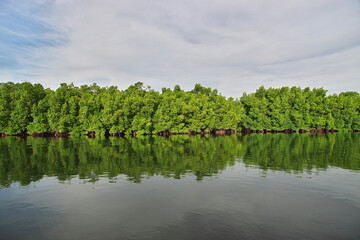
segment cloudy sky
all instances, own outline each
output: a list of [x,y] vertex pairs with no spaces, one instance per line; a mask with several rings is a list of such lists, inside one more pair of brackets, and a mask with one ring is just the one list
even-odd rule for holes
[[121,90],[139,81],[158,90],[178,84],[185,90],[190,90],[197,83],[217,89],[225,96],[240,97],[244,91],[252,92],[262,85],[266,87],[297,86],[323,87],[331,93],[338,93],[342,91],[360,91],[360,0],[315,0],[311,1],[295,0],[155,0],[0,0],[0,82],[12,81],[16,82],[27,81],[40,83],[55,90],[63,81],[77,85],[96,83],[102,86],[117,85]]

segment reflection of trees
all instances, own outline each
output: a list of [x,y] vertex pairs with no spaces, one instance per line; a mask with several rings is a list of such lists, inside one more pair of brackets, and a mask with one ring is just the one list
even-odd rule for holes
[[127,175],[130,181],[139,182],[143,176],[161,175],[167,177],[181,178],[184,174],[191,172],[200,180],[205,176],[210,176],[217,173],[229,165],[234,165],[236,152],[240,145],[235,135],[226,138],[204,137],[197,136],[196,137],[180,136],[173,136],[169,139],[159,137],[113,138],[108,139],[102,138],[90,139],[84,138],[56,139],[33,138],[21,139],[11,137],[0,139],[0,184],[7,187],[13,182],[20,182],[23,186],[42,178],[43,175],[52,176],[57,176],[59,180],[66,180],[78,175],[82,179],[97,180],[99,176],[115,177],[121,174]]
[[82,179],[95,181],[101,176],[112,178],[122,174],[127,176],[131,181],[140,182],[142,177],[146,176],[161,175],[167,177],[179,178],[188,173],[193,173],[199,181],[205,176],[211,176],[226,168],[226,166],[235,164],[235,158],[241,158],[246,165],[255,165],[265,170],[308,171],[315,167],[325,169],[329,166],[334,166],[349,169],[360,169],[360,134],[343,134],[339,133],[321,136],[300,135],[296,134],[290,135],[277,134],[269,135],[247,135],[243,136],[235,135],[223,137],[191,137],[179,135],[169,138],[153,137],[94,139],[81,138],[59,139],[32,138],[22,139],[11,137],[0,139],[0,185],[8,186],[13,182],[18,182],[23,185],[27,185],[31,182],[41,179],[44,175],[55,176],[62,181],[77,176]]
[[255,134],[242,136],[240,139],[242,146],[240,154],[245,164],[256,165],[265,170],[269,169],[274,170],[297,171],[310,170],[315,167],[316,168],[326,169],[328,166],[339,167],[346,169],[356,170],[360,169],[360,134],[339,134],[317,135],[304,135],[298,134],[286,135],[282,134],[264,135]]

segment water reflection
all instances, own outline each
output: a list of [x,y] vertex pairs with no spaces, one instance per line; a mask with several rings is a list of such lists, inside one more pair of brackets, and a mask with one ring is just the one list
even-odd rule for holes
[[179,178],[187,174],[194,174],[198,180],[216,174],[239,161],[243,161],[244,165],[260,168],[265,173],[269,170],[285,171],[290,173],[311,172],[314,168],[325,170],[329,167],[336,167],[354,170],[360,170],[360,134],[345,134],[340,133],[320,136],[294,134],[290,135],[278,134],[272,134],[235,135],[223,137],[179,136],[173,136],[169,139],[160,137],[114,138],[104,139],[106,138],[88,139],[83,137],[64,139],[29,138],[25,139],[10,137],[0,139],[0,185],[7,188],[14,182],[18,182],[22,185],[27,185],[46,176],[56,176],[61,182],[76,177],[94,182],[103,176],[113,180],[119,175],[125,175],[131,181],[139,183],[143,177],[158,175],[166,177]]

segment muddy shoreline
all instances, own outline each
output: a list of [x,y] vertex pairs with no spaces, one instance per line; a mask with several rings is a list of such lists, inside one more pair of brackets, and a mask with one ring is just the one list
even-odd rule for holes
[[[131,133],[127,134],[123,132],[115,133],[104,132],[106,133],[102,136],[109,137],[121,137],[130,136],[135,137],[139,135],[147,136],[145,135],[168,137],[174,135],[187,135],[191,136],[200,135],[225,136],[239,133],[244,134],[274,134],[278,133],[289,134],[299,133],[301,134],[305,133],[314,134],[323,134],[334,133],[339,132],[339,130],[333,129],[302,129],[296,130],[292,129],[276,130],[271,130],[265,129],[261,130],[247,129],[244,128],[239,131],[232,129],[222,129],[204,130],[198,131],[190,130],[187,132],[172,132],[168,130],[161,131],[156,133],[150,133],[138,134],[136,130],[132,130]],[[72,134],[69,132],[61,132],[56,131],[52,132],[46,132],[40,133],[34,132],[36,133],[29,134],[25,132],[13,135],[6,134],[4,133],[0,133],[0,137],[14,136],[21,137],[25,137],[29,136],[36,137],[51,137],[56,138],[65,137],[69,137],[74,134]],[[89,138],[94,138],[99,135],[94,131],[90,131],[81,135],[86,136]],[[347,132],[360,132],[360,130],[350,130]]]

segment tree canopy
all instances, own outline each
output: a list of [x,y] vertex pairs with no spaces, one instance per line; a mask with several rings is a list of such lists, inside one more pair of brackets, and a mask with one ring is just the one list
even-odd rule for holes
[[327,96],[327,91],[322,88],[304,88],[294,87],[270,88],[266,89],[262,86],[253,93],[245,93],[238,99],[223,97],[216,89],[206,88],[197,83],[191,91],[183,91],[178,84],[173,89],[163,88],[161,93],[145,86],[140,81],[124,90],[120,90],[113,86],[107,87],[101,87],[96,84],[79,86],[63,83],[56,90],[46,89],[41,84],[32,84],[28,82],[18,83],[0,83],[0,133],[11,135],[53,132],[68,133],[80,133],[95,132],[100,135],[107,133],[112,134],[128,134],[135,131],[139,134],[153,134],[163,131],[169,131],[173,133],[184,133],[190,131],[210,131],[216,129],[231,129],[235,130],[248,129],[258,130],[315,129],[360,130],[360,96],[358,92],[346,92]]

